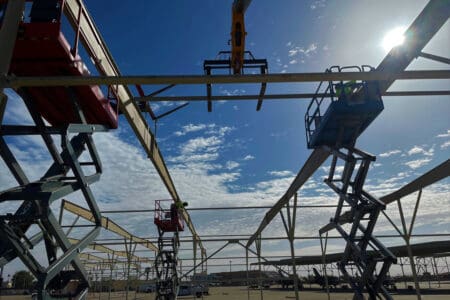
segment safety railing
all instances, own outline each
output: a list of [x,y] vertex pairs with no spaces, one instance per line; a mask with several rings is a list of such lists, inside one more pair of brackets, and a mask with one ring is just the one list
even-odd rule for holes
[[[307,108],[304,119],[305,123],[307,144],[309,144],[313,135],[318,128],[325,113],[332,102],[340,100],[343,101],[349,101],[352,95],[363,89],[365,90],[365,94],[367,94],[367,82],[353,80],[348,82],[340,81],[324,81],[320,82],[314,94],[314,95]],[[366,65],[360,66],[347,66],[343,67],[337,66],[332,66],[324,71],[328,73],[351,71],[363,72],[374,71],[373,67]]]

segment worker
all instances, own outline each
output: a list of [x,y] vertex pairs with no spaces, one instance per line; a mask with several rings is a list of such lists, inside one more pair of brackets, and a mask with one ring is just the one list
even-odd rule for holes
[[187,202],[175,201],[175,202],[171,204],[170,210],[171,216],[171,220],[175,220],[178,219],[178,216],[184,207],[185,207],[189,204]]
[[335,93],[338,98],[340,98],[342,95],[349,96],[353,93],[353,91],[357,86],[356,80],[352,80],[345,83],[340,83],[335,85]]

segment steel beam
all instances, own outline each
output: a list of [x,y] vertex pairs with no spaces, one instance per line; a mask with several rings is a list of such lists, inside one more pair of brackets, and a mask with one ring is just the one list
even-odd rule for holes
[[[0,76],[7,75],[12,57],[19,25],[21,19],[24,6],[26,0],[19,0],[15,1],[9,1],[9,2],[5,11],[0,29]],[[0,122],[2,122],[4,112],[6,107],[7,99],[7,95],[4,93],[3,88],[0,88]]]
[[[143,102],[147,101],[151,102],[172,101],[178,101],[182,102],[187,101],[203,101],[208,100],[208,96],[196,95],[191,95],[189,96],[167,96],[149,97],[147,96],[134,98],[134,101]],[[321,93],[317,94],[311,93],[293,93],[291,94],[272,94],[264,95],[264,100],[291,100],[306,99],[310,100],[314,97],[320,98],[331,97],[331,94],[325,94]],[[385,92],[381,95],[386,97],[397,96],[445,96],[450,95],[450,90],[423,90],[421,91],[395,91]],[[259,95],[219,95],[215,96],[211,96],[210,101],[221,101],[225,100],[229,101],[242,100],[258,100]]]
[[[101,244],[94,242],[86,247],[106,254],[112,254],[114,255],[123,257],[128,258],[128,255],[127,251],[117,250],[106,247],[105,244]],[[131,257],[134,261],[141,262],[153,262],[147,258],[133,255]],[[79,239],[70,238],[68,239],[71,244],[75,244],[79,242]],[[123,245],[123,243],[119,244],[115,244],[118,245]]]
[[326,151],[321,149],[317,149],[312,152],[310,156],[286,192],[277,202],[266,214],[260,225],[256,231],[249,239],[247,243],[246,247],[249,247],[256,239],[261,233],[264,229],[275,217],[279,212],[302,186],[314,173],[323,163],[327,159],[330,154]]
[[449,176],[450,176],[450,158],[436,167],[402,187],[396,191],[380,198],[385,204],[388,204],[406,196],[422,189]]
[[9,71],[10,62],[12,57],[16,39],[20,21],[22,16],[23,10],[25,4],[25,0],[16,0],[14,1],[8,1],[7,7],[4,13],[3,20],[0,29],[0,75],[6,75]]
[[[433,37],[447,21],[450,15],[450,6],[448,0],[431,0],[416,18],[404,34],[405,39],[402,45],[393,48],[376,69],[376,71],[395,73],[405,70],[414,59],[420,55],[422,50]],[[386,91],[396,79],[395,77],[387,77],[380,85],[381,92]]]
[[[406,43],[391,50],[384,60],[379,65],[374,72],[361,72],[369,77],[373,76],[373,78],[354,78],[350,79],[346,78],[337,80],[382,80],[383,81],[380,85],[380,93],[386,92],[396,79],[400,79],[411,71],[404,71],[414,58],[418,56],[422,50],[429,41],[448,19],[450,14],[450,5],[448,5],[448,0],[435,0],[429,2],[427,5],[404,34],[406,38]],[[322,150],[316,150],[311,155],[284,196],[273,206],[265,216],[257,230],[248,241],[247,246],[251,245],[262,231],[270,222],[293,195],[320,166],[328,157],[328,153]],[[340,74],[344,76],[356,76],[356,74],[342,72],[340,73],[326,73],[329,74]],[[444,76],[444,73],[450,73],[450,71],[444,71],[441,75],[441,79],[447,78],[448,74]],[[377,77],[377,74],[383,74],[387,77]],[[336,80],[332,77],[323,80]],[[448,171],[448,165],[446,170]]]
[[[158,251],[158,248],[154,244],[149,241],[133,235],[118,225],[113,221],[106,217],[101,216],[101,227],[102,227],[127,239],[154,251]],[[61,206],[61,210],[65,210],[70,212],[89,221],[93,222],[94,220],[92,213],[88,210],[84,208],[66,200],[63,200]]]
[[[265,83],[292,83],[309,82],[362,80],[367,81],[382,81],[389,77],[389,82],[397,80],[428,79],[450,79],[450,71],[444,70],[435,70],[403,71],[398,71],[343,72],[337,73],[290,73],[268,74],[234,75],[190,75],[168,76],[142,75],[144,76],[123,76],[119,74],[109,74],[106,76],[91,76],[87,77],[73,76],[24,77],[6,76],[0,77],[0,87],[4,88],[8,88],[55,86],[73,86],[96,85],[118,85],[121,97],[120,101],[122,111],[128,114],[135,113],[136,105],[131,101],[132,95],[126,87],[126,85],[154,85],[171,84],[184,85],[207,84],[234,84]],[[382,91],[388,90],[385,85]]]
[[[387,205],[404,197],[420,190],[426,187],[447,177],[450,176],[450,159],[449,159],[416,179],[397,190],[387,195],[380,197],[380,201]],[[342,215],[342,220],[338,221],[340,225],[344,224],[344,219],[351,214],[348,212]],[[333,225],[327,224],[322,230],[326,231],[333,229]]]
[[[122,78],[119,69],[115,62],[93,20],[84,5],[82,1],[74,0],[66,0],[64,7],[64,12],[70,22],[75,30],[79,30],[80,39],[86,50],[93,60],[98,72],[108,78]],[[177,202],[181,201],[169,172],[157,144],[155,137],[135,102],[132,100],[133,96],[127,86],[120,83],[114,83],[113,85],[117,85],[117,96],[120,108],[157,171],[172,198]],[[183,208],[183,216],[192,234],[196,236],[196,231],[188,213]],[[64,86],[77,85],[74,81],[87,79],[92,81],[96,77],[78,77],[71,83],[65,83]],[[199,239],[199,246],[203,249],[201,241]],[[80,85],[91,85],[86,82]],[[79,20],[79,29],[76,25]]]

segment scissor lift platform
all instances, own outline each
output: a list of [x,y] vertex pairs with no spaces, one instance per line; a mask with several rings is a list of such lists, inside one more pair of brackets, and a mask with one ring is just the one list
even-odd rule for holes
[[[357,137],[361,134],[382,111],[384,107],[378,88],[377,82],[360,81],[340,82],[321,82],[315,93],[316,95],[309,104],[305,117],[305,122],[308,148],[316,148],[324,146],[352,146]],[[367,67],[332,67],[325,72],[332,72],[336,70],[340,72],[346,69],[355,69],[364,72]]]
[[[25,19],[20,25],[13,56],[10,67],[10,74],[18,76],[30,76],[34,77],[45,76],[90,76],[90,72],[77,52],[78,41],[79,37],[77,32],[73,48],[61,30],[61,18],[64,1],[43,1],[52,3],[53,9],[48,10],[48,5],[41,9],[38,5],[32,7],[29,20]],[[88,124],[99,124],[106,125],[112,128],[117,128],[118,124],[117,111],[117,103],[104,96],[99,86],[79,86],[68,88],[63,86],[47,87],[30,87],[26,88],[28,94],[33,100],[36,109],[52,126],[66,125],[72,123],[78,123],[77,114],[72,104],[75,97],[79,106],[84,113]]]
[[[184,223],[183,219],[178,210],[173,200],[155,200],[155,209],[154,224],[163,232],[175,232],[184,231]],[[164,206],[163,203],[167,204],[169,205]]]

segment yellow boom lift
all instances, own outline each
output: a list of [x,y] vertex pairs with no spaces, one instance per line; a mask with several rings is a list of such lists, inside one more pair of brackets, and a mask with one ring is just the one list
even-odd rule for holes
[[[246,11],[252,0],[234,0],[232,6],[232,18],[231,37],[230,41],[231,47],[231,51],[220,51],[214,60],[204,60],[204,71],[206,75],[211,75],[211,70],[216,69],[227,69],[235,75],[239,75],[244,73],[244,69],[259,68],[261,74],[266,74],[268,69],[267,59],[255,59],[250,51],[245,50],[245,39],[246,35],[244,17]],[[212,112],[212,85],[207,83],[207,94],[208,112]],[[258,99],[257,107],[257,111],[259,111],[261,107],[266,88],[266,83],[262,83]]]

